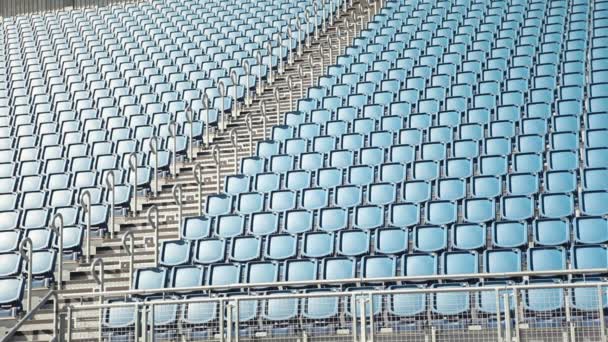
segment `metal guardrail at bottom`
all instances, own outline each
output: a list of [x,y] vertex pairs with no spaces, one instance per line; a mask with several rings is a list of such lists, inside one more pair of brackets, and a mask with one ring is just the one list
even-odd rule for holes
[[360,288],[353,291],[310,291],[302,293],[270,293],[263,295],[175,298],[154,299],[63,307],[60,315],[63,321],[59,340],[72,341],[216,341],[227,342],[250,341],[344,341],[363,342],[386,341],[600,341],[607,342],[605,314],[608,303],[607,299],[608,281],[564,284],[498,285],[471,287],[464,286],[424,288],[413,287],[379,290]]

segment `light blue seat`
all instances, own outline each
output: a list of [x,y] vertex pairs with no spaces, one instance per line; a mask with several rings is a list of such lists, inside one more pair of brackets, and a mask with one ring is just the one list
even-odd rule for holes
[[426,211],[425,220],[427,224],[436,225],[441,225],[453,223],[457,220],[457,206],[454,202],[448,201],[430,201],[426,203]]
[[479,257],[476,251],[459,251],[457,252],[446,252],[442,253],[442,268],[443,274],[466,274],[470,273],[474,274],[479,273]]
[[597,216],[586,216],[574,218],[573,222],[574,238],[576,242],[587,244],[592,244],[603,243],[608,240],[608,221],[604,218]]
[[413,253],[415,254],[406,254],[402,256],[401,261],[401,265],[400,267],[402,276],[425,276],[434,275],[438,274],[438,263],[436,254]]
[[531,271],[538,271],[561,270],[566,269],[566,262],[567,258],[565,249],[561,247],[535,247],[528,249],[527,255],[527,268]]
[[483,256],[484,272],[491,273],[497,273],[518,272],[522,270],[522,262],[521,251],[518,249],[498,249],[496,250],[485,250]]
[[501,217],[506,220],[524,220],[529,218],[534,215],[534,201],[531,197],[523,196],[502,196],[501,199]]
[[370,233],[368,232],[357,230],[339,231],[337,238],[337,251],[339,255],[348,256],[357,256],[364,255],[369,253],[370,241]]
[[604,190],[597,190],[595,191],[584,191],[580,192],[579,197],[579,207],[582,213],[586,215],[595,216],[603,215],[608,213],[608,203],[605,201],[608,201],[608,191]]
[[472,223],[481,223],[489,221],[495,219],[495,203],[493,199],[480,198],[478,199],[465,199],[462,206],[464,221]]
[[457,249],[469,250],[473,250],[486,247],[486,226],[479,224],[462,223],[460,224],[455,224],[451,226],[450,231],[452,246]]
[[598,245],[588,245],[584,246],[573,246],[571,252],[571,257],[572,267],[576,269],[603,269],[607,267],[608,263],[608,251],[606,246]]
[[413,231],[413,238],[412,236],[415,251],[426,252],[431,252],[440,251],[447,248],[447,244],[448,232],[446,228],[441,226],[416,226]]

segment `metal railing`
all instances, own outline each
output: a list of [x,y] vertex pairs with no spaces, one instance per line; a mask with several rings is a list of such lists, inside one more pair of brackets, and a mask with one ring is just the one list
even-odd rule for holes
[[[261,295],[206,296],[201,294],[185,298],[169,297],[144,300],[132,299],[108,303],[63,307],[61,311],[69,322],[61,333],[64,340],[107,340],[111,337],[129,341],[183,340],[193,341],[208,340],[235,342],[242,340],[284,341],[333,340],[360,342],[387,341],[521,341],[606,341],[606,327],[604,319],[608,282],[589,282],[587,283],[468,286],[440,286],[433,288],[398,288],[386,289],[356,288],[352,291],[310,291],[302,293],[272,293]],[[97,326],[90,324],[94,317],[100,318]]]
[[421,283],[455,281],[467,281],[475,278],[481,281],[490,281],[498,279],[522,279],[528,277],[540,278],[585,276],[589,277],[606,274],[606,269],[579,269],[511,272],[491,273],[479,273],[435,275],[382,277],[368,278],[361,277],[342,279],[295,281],[284,281],[260,283],[238,283],[223,285],[209,285],[188,287],[156,288],[132,290],[109,291],[102,294],[96,293],[66,293],[61,296],[66,299],[77,299],[84,300],[102,295],[108,298],[120,298],[126,296],[140,296],[195,292],[215,292],[248,291],[263,288],[267,289],[271,288],[280,289],[299,287],[343,287],[352,285],[371,284]]

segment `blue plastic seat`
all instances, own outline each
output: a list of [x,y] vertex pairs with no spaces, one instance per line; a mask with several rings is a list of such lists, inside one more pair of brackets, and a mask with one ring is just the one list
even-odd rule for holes
[[582,191],[579,196],[579,207],[582,213],[586,215],[595,216],[603,215],[608,213],[608,203],[605,201],[608,201],[608,191],[604,190],[598,190],[594,191]]
[[555,270],[561,270],[566,269],[566,262],[567,258],[565,249],[561,247],[536,247],[528,249],[527,258],[528,270],[532,271]]
[[426,211],[425,220],[427,224],[436,225],[441,225],[453,223],[457,220],[457,206],[454,202],[448,201],[430,201],[426,203]]
[[462,223],[460,224],[454,224],[450,229],[452,245],[455,249],[472,250],[486,247],[486,226],[479,224]]
[[190,262],[191,252],[191,245],[189,241],[185,240],[170,240],[166,241],[163,241],[160,247],[160,257],[159,264],[163,266],[175,266],[182,265],[186,264]]
[[356,263],[353,259],[346,257],[334,257],[323,259],[322,269],[321,274],[321,278],[327,280],[331,280],[350,279],[355,277],[356,273]]
[[239,237],[234,237],[231,242],[230,259],[231,260],[239,262],[243,262],[255,260],[259,258],[261,254],[261,238],[241,236]]
[[479,257],[476,251],[459,251],[457,252],[444,252],[442,255],[442,265],[443,274],[458,274],[479,273]]
[[541,194],[539,198],[540,213],[543,217],[552,218],[558,218],[567,217],[573,214],[574,210],[574,199],[572,195],[566,194]]
[[209,268],[207,274],[207,285],[216,286],[227,285],[231,285],[236,284],[240,282],[240,274],[241,270],[239,265],[233,264],[229,264],[213,263]]
[[445,227],[437,226],[416,226],[413,231],[413,238],[412,236],[415,251],[427,252],[431,252],[440,251],[447,248],[447,242],[448,232]]
[[364,255],[369,252],[370,244],[370,236],[369,232],[367,232],[356,230],[350,230],[348,231],[342,231],[338,233],[337,242],[337,251],[339,255],[350,256],[355,256]]
[[466,222],[477,223],[481,223],[489,221],[495,219],[495,204],[494,200],[490,199],[482,198],[477,199],[465,199],[462,206],[463,210],[463,217]]
[[[432,294],[432,312],[438,315],[445,316],[463,315],[470,309],[470,294],[467,292],[436,292]],[[433,285],[433,288],[440,289],[440,288],[461,287],[461,284],[451,284],[437,284]]]
[[[564,305],[564,290],[560,288],[540,288],[538,289],[529,289],[523,291],[523,301],[525,309],[533,313],[545,313],[563,309]],[[550,279],[546,280],[538,280],[530,281],[531,284],[536,284],[540,285],[545,284],[558,284],[559,280],[553,280]]]
[[301,281],[312,281],[317,279],[317,263],[315,260],[305,259],[293,259],[285,261],[283,268],[283,281],[290,281],[294,282]]
[[172,267],[169,277],[169,287],[175,288],[179,288],[194,287],[203,286],[205,282],[205,272],[204,268],[199,266],[195,266],[185,265],[185,266]]
[[255,262],[249,262],[246,266],[244,272],[244,277],[243,282],[250,284],[262,284],[273,283],[278,281],[279,275],[279,266],[276,262],[260,261]]
[[574,238],[576,242],[587,244],[592,244],[603,243],[608,240],[608,222],[605,218],[599,217],[590,216],[586,217],[576,217],[573,221]]
[[211,264],[223,261],[225,256],[226,244],[224,240],[216,239],[204,239],[198,241],[195,247],[194,253],[192,258],[194,263],[203,264]]
[[133,281],[132,288],[137,290],[150,289],[159,289],[164,288],[167,282],[167,273],[166,269],[160,268],[148,268],[144,269],[139,269],[135,270],[133,277]]
[[573,246],[570,254],[571,258],[572,267],[576,269],[603,269],[607,267],[608,263],[608,250],[606,246],[598,245],[588,245],[584,246]]
[[303,233],[312,230],[312,224],[313,216],[311,211],[301,210],[292,210],[287,212],[286,212],[284,220],[284,230],[291,234]]
[[328,195],[326,190],[322,188],[309,188],[302,190],[301,197],[301,204],[304,209],[309,210],[319,209],[327,206],[328,202]]

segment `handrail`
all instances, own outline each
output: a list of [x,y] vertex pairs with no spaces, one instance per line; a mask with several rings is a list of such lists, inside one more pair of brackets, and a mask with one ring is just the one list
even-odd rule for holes
[[238,76],[236,70],[233,69],[230,74],[230,78],[232,83],[232,102],[233,102],[232,106],[233,108],[232,113],[232,117],[235,118],[239,116],[240,114],[238,96],[237,89],[238,91]]
[[178,224],[181,224],[183,218],[182,214],[183,210],[182,189],[182,184],[178,183],[173,186],[172,191],[172,195],[175,202],[178,206],[178,219],[177,217]]
[[[93,280],[99,285],[99,292],[105,292],[105,283],[104,285],[105,280],[104,261],[100,258],[96,258],[91,265],[90,269],[92,276]],[[99,317],[98,325],[99,323],[98,336],[100,342],[102,339],[102,334],[103,330],[102,328],[103,316],[101,309],[100,308]],[[103,303],[103,294],[98,299],[101,306]],[[96,272],[97,267],[99,264],[99,276]]]
[[[110,200],[110,212],[111,216],[109,230],[111,240],[114,238],[115,228],[115,212],[114,214],[115,208],[115,192],[116,188],[115,181],[115,175],[113,170],[110,170],[106,175],[105,183],[111,193]],[[156,179],[156,174],[155,177]]]
[[177,177],[177,125],[175,121],[170,121],[168,124],[169,135],[172,139],[173,137],[172,152],[172,168],[173,172],[172,175],[173,177]]
[[48,301],[52,298],[54,302],[53,308],[54,314],[54,323],[53,334],[55,338],[58,334],[58,327],[57,323],[59,307],[59,301],[57,292],[54,290],[49,290],[33,308],[25,313],[25,315],[11,327],[1,339],[0,342],[6,342],[11,341],[14,336],[26,322],[30,320],[38,311],[46,305]]
[[133,282],[134,262],[134,258],[135,240],[134,235],[132,231],[127,231],[123,236],[121,240],[121,244],[126,251],[129,256],[129,286],[132,286]]
[[[147,222],[151,225],[154,232],[154,255],[155,265],[157,265],[159,260],[159,251],[158,240],[159,218],[159,214],[157,205],[153,205],[148,208],[147,213]],[[151,218],[154,213],[154,220]]]
[[296,28],[298,33],[298,37],[297,52],[298,57],[301,57],[303,53],[302,44],[302,24],[300,20],[300,17],[297,17],[296,20]]
[[133,199],[133,204],[132,213],[134,217],[136,215],[138,206],[137,205],[137,199],[138,195],[137,191],[138,185],[138,181],[137,152],[131,152],[129,155],[128,159],[130,171],[133,172],[134,181],[133,188],[134,192]]
[[280,116],[281,112],[280,101],[280,94],[277,88],[275,88],[273,92],[274,97],[276,104],[276,125],[279,125],[280,123]]
[[158,173],[158,139],[155,135],[148,140],[149,148],[151,152],[154,156],[155,161],[154,164],[154,181],[155,183],[153,189],[153,193],[156,198],[158,195],[159,176]]
[[205,126],[204,139],[203,137],[205,147],[208,147],[211,141],[210,134],[210,112],[209,114],[210,108],[209,103],[210,101],[208,96],[207,93],[204,93],[202,101],[203,110],[205,111]]
[[[62,290],[63,276],[63,245],[64,247],[63,239],[63,235],[64,221],[62,213],[56,213],[53,217],[50,227],[52,231],[56,234],[58,242],[58,246],[57,269],[58,267],[57,276],[57,283],[56,281],[57,290]],[[57,220],[59,222],[57,225]]]
[[[293,93],[294,88],[293,87],[293,81],[291,77],[291,75],[287,75],[286,80],[288,89],[289,103],[289,111],[293,111],[294,110]],[[279,123],[280,122],[277,122],[277,126]]]
[[299,81],[300,95],[299,97],[302,98],[304,97],[304,73],[302,63],[299,63],[297,69]]
[[283,38],[281,33],[276,33],[276,36],[278,36],[277,41],[278,46],[279,50],[279,60],[278,67],[277,71],[279,75],[283,75],[285,71],[284,65],[283,54]]
[[256,64],[256,65],[258,69],[258,80],[256,88],[256,92],[258,96],[259,95],[263,94],[264,90],[261,68],[263,64],[261,53],[258,49],[255,54]]
[[219,149],[217,145],[213,145],[211,152],[212,157],[214,160],[216,171],[216,193],[220,194],[220,181],[221,183],[220,174],[221,170],[220,157],[220,153]]
[[260,101],[261,115],[262,125],[263,123],[262,132],[262,139],[265,140],[266,140],[267,128],[267,120],[266,105],[264,100],[262,98]]
[[250,84],[251,68],[250,64],[248,60],[243,61],[243,68],[245,73],[246,79],[246,85],[244,102],[247,108],[249,108],[251,104],[250,91]]
[[194,139],[193,134],[194,136],[194,117],[193,112],[190,106],[186,105],[185,112],[186,117],[186,121],[189,125],[188,148],[188,156],[189,160],[193,160],[195,156],[193,151]]
[[[607,271],[603,268],[596,268],[592,269],[578,269],[543,271],[523,271],[513,272],[491,273],[460,274],[440,275],[382,277],[374,278],[367,278],[359,277],[346,279],[332,280],[287,281],[243,284],[235,284],[210,286],[210,285],[190,287],[150,289],[140,290],[129,290],[115,291],[107,293],[115,296],[132,295],[140,295],[164,293],[206,291],[214,290],[217,291],[252,288],[302,286],[340,285],[349,284],[374,283],[417,282],[439,280],[476,279],[516,278],[530,276],[558,276],[592,274],[601,274]],[[83,296],[82,294],[65,294],[65,298],[79,298]],[[85,294],[89,296],[96,296],[96,294]]]
[[225,103],[226,91],[226,85],[224,81],[221,79],[218,83],[218,89],[220,96],[221,110],[218,110],[219,114],[218,119],[218,124],[219,130],[222,134],[224,131],[225,125],[225,121],[226,119],[224,115],[226,111]]
[[252,122],[251,115],[252,114],[248,113],[245,118],[245,121],[248,133],[248,141],[249,155],[253,157],[253,149],[254,151],[253,142],[253,135]]
[[84,211],[86,215],[86,252],[85,259],[86,263],[90,263],[91,251],[91,195],[89,190],[85,190],[82,194],[80,200],[80,204]]
[[289,40],[289,48],[287,60],[288,65],[292,65],[294,62],[294,58],[293,53],[294,55],[293,40],[294,40],[293,33],[291,26],[288,26],[287,29],[287,36]]
[[33,249],[33,243],[30,237],[24,236],[19,245],[19,253],[22,259],[25,259],[27,262],[27,286],[26,307],[26,311],[29,312],[32,308],[31,304],[32,292],[32,283]]
[[236,128],[232,128],[229,133],[229,140],[233,148],[234,174],[238,173],[238,147],[239,149],[238,142],[238,138]]
[[202,163],[199,162],[194,166],[193,171],[194,177],[197,184],[198,189],[198,193],[197,197],[198,201],[198,212],[199,216],[203,216],[202,205],[202,197],[203,195],[202,190],[203,180],[204,182],[202,169],[203,169]]
[[265,45],[267,51],[268,65],[267,64],[268,70],[267,81],[269,86],[272,86],[274,82],[274,77],[272,59],[273,56],[272,51],[272,45],[268,40]]

